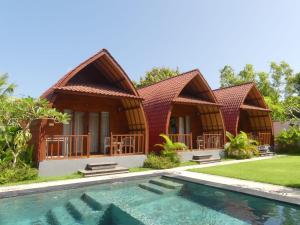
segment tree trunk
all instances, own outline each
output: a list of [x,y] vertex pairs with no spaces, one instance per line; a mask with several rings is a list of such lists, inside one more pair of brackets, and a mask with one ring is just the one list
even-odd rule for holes
[[17,156],[18,158],[19,153],[15,153],[17,154],[13,153],[13,168],[17,167],[16,166],[17,160]]

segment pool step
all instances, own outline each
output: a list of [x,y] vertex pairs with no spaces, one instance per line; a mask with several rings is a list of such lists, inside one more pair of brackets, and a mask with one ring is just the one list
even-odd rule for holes
[[51,225],[79,225],[79,223],[74,216],[71,215],[67,209],[68,208],[61,206],[63,207],[57,207],[50,210],[47,215],[48,221]]
[[152,179],[148,182],[159,186],[160,186],[170,189],[179,189],[183,186],[182,184],[171,181],[164,179],[158,178],[156,179]]
[[44,217],[42,217],[36,220],[32,221],[31,220],[29,224],[32,225],[48,225],[49,223],[48,224],[47,219],[44,215]]
[[87,164],[86,169],[87,170],[95,170],[108,169],[112,169],[116,167],[117,165],[117,163],[115,162],[106,162],[102,163],[91,163]]
[[73,199],[68,202],[67,206],[72,215],[78,220],[79,220],[81,224],[99,224],[105,213],[104,211],[95,210],[90,207],[87,203],[80,199]]
[[84,177],[100,176],[109,175],[115,174],[126,173],[128,172],[128,168],[123,167],[119,166],[117,166],[113,168],[103,169],[83,170],[79,170],[79,173],[83,174]]
[[100,210],[105,211],[111,204],[111,202],[107,202],[106,200],[101,198],[101,202],[97,200],[99,197],[98,195],[92,192],[85,192],[82,196],[81,198],[87,205],[95,210]]
[[148,182],[149,183],[143,183],[139,184],[139,187],[149,191],[153,192],[157,194],[162,194],[160,195],[164,194],[177,192],[177,189],[172,189],[158,185]]

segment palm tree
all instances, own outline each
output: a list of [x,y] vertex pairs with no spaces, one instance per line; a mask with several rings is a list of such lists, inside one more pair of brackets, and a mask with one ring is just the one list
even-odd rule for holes
[[1,98],[8,95],[13,93],[16,86],[16,85],[12,83],[13,84],[9,84],[8,81],[8,75],[6,74],[2,74],[4,75],[0,75],[0,98]]

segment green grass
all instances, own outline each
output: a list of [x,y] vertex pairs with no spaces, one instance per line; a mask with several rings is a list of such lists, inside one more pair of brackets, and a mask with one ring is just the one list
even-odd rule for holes
[[248,162],[243,162],[236,164],[217,166],[204,168],[192,169],[188,171],[210,174],[222,176],[241,179],[254,181],[273,184],[285,186],[292,187],[300,188],[300,156],[282,156],[284,157]]
[[141,172],[146,171],[153,170],[155,169],[150,168],[136,167],[132,168],[129,168],[129,172]]
[[180,167],[186,166],[199,165],[199,163],[191,161],[187,161],[185,162],[181,162],[179,166]]
[[31,180],[22,181],[13,183],[8,183],[1,185],[0,186],[10,186],[15,185],[28,184],[44,182],[57,181],[61,180],[65,180],[72,179],[80,178],[84,177],[82,175],[78,173],[75,173],[73,174],[61,176],[57,176],[43,177],[38,177],[37,179]]

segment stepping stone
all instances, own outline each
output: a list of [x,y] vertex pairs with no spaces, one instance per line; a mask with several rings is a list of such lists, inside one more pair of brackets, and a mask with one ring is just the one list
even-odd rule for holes
[[117,165],[117,163],[115,162],[107,162],[103,163],[91,163],[87,164],[86,169],[87,170],[93,170],[108,169],[112,169],[116,167]]
[[127,168],[119,166],[115,166],[117,167],[105,169],[91,170],[79,170],[79,173],[83,174],[84,177],[100,176],[116,174],[125,173],[129,172]]

